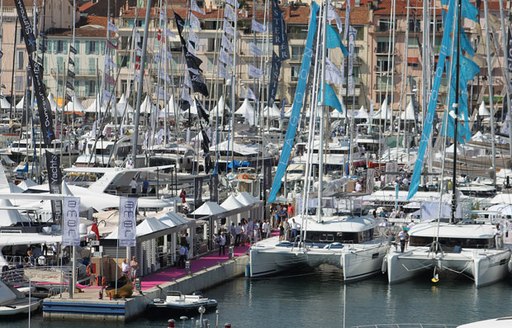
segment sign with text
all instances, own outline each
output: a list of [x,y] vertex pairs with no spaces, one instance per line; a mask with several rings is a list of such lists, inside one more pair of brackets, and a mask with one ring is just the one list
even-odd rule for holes
[[63,211],[62,234],[62,246],[80,246],[80,233],[79,229],[80,221],[79,214],[80,202],[80,198],[76,197],[65,197],[63,201]]
[[119,246],[124,247],[131,247],[136,246],[136,218],[137,202],[137,198],[127,197],[120,197],[119,213],[119,217],[118,238]]

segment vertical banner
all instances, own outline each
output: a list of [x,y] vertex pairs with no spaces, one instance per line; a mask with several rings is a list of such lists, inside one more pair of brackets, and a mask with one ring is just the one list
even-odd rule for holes
[[43,81],[43,70],[40,64],[36,62],[31,58],[36,49],[36,41],[31,23],[26,10],[23,0],[15,0],[15,4],[18,14],[18,18],[21,23],[22,31],[24,38],[26,47],[29,57],[29,67],[33,80],[34,95],[35,95],[38,107],[39,118],[44,141],[46,145],[50,145],[51,141],[55,139],[55,135],[53,129],[53,122],[52,114],[49,102],[46,96],[46,90]]
[[289,124],[286,131],[284,144],[281,153],[277,169],[274,178],[268,201],[270,203],[274,202],[278,193],[281,188],[282,180],[285,174],[300,119],[300,112],[303,106],[304,99],[313,53],[313,45],[316,33],[317,25],[317,14],[319,10],[319,6],[313,1],[310,8],[310,21],[303,58],[299,73],[299,79],[297,85],[291,112]]
[[194,193],[194,203],[196,207],[199,206],[200,203],[202,198],[202,187],[203,179],[201,178],[195,178],[194,181],[195,192]]
[[119,212],[118,240],[118,245],[122,247],[132,247],[136,246],[136,222],[137,198],[129,197],[120,197]]
[[271,188],[272,176],[272,166],[268,163],[266,163],[264,167],[264,187],[265,191]]
[[357,32],[357,30],[351,26],[350,26],[349,30],[348,39],[349,52],[348,65],[348,94],[350,95],[354,95],[355,91],[353,72],[353,68],[355,51],[355,43]]
[[278,0],[272,0],[272,27],[273,41],[273,45],[279,45],[279,56],[281,60],[285,60],[290,58],[290,55],[286,30],[283,14],[279,7]]
[[[507,50],[507,67],[509,75],[509,80],[508,82],[509,94],[512,94],[512,37],[510,28],[508,29]],[[508,111],[507,111],[504,124],[503,124],[500,132],[504,134],[510,134],[510,129],[512,114],[512,99],[507,99],[508,105]]]
[[213,174],[211,175],[210,176],[210,201],[218,202],[218,191],[219,179],[218,174]]
[[277,91],[279,78],[280,74],[281,64],[281,59],[274,51],[273,53],[271,67],[271,72],[269,88],[269,96],[268,103],[267,105],[269,109],[272,108],[274,103]]
[[[60,167],[60,157],[57,155],[47,150],[46,150],[45,154],[46,158],[46,165],[48,174],[49,190],[51,194],[61,194],[62,177],[62,173]],[[63,213],[62,208],[62,204],[60,200],[52,200],[51,202],[53,218],[55,222],[59,222],[62,218]]]
[[63,208],[64,214],[62,224],[62,246],[80,246],[80,236],[79,227],[80,223],[79,214],[80,202],[80,198],[76,197],[65,197],[63,201]]

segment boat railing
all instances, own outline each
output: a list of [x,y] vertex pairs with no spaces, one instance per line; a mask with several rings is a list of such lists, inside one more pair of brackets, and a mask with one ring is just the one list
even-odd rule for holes
[[457,327],[457,325],[441,324],[433,324],[411,323],[403,323],[401,324],[380,324],[364,325],[352,326],[352,328],[452,328]]

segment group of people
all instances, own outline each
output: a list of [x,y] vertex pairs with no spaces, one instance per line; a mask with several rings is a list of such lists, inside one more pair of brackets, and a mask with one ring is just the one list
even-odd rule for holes
[[131,261],[127,258],[123,259],[122,265],[121,267],[123,275],[124,276],[129,279],[133,281],[137,278],[137,271],[139,268],[139,264],[135,256],[132,256]]
[[301,225],[297,222],[296,222],[295,218],[292,218],[291,221],[287,218],[286,218],[279,223],[279,240],[282,241],[295,241],[296,238],[299,234],[301,227]]
[[242,218],[240,222],[236,225],[233,221],[227,228],[221,228],[215,236],[215,241],[219,249],[219,255],[225,255],[225,250],[226,246],[244,246],[247,244],[251,244],[259,240],[270,237],[271,231],[271,226],[268,219],[261,220],[255,220]]

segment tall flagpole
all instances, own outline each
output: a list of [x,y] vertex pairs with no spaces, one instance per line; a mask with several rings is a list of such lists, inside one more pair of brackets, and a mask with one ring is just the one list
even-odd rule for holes
[[147,49],[148,31],[150,23],[150,17],[152,2],[152,0],[147,0],[146,7],[145,23],[143,39],[142,52],[140,67],[140,75],[137,88],[137,100],[136,102],[134,124],[135,124],[133,141],[132,150],[132,159],[134,168],[138,167],[137,166],[136,156],[137,154],[137,148],[139,133],[139,125],[140,111],[141,101],[143,89],[143,81],[144,77],[145,65],[147,54]]

